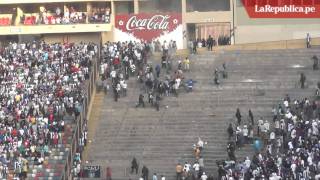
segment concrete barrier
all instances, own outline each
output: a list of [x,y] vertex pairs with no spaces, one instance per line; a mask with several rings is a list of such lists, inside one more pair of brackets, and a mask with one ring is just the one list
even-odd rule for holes
[[[240,44],[225,46],[217,46],[213,48],[213,52],[218,52],[222,50],[264,50],[285,49],[297,49],[306,48],[306,40],[304,39],[297,39],[293,40],[273,41],[269,42],[253,43],[244,44]],[[181,50],[177,50],[177,54],[176,55],[181,57],[185,57],[189,55],[189,49],[179,49]],[[316,38],[312,38],[311,45],[314,46],[320,46],[320,37]],[[207,48],[198,48],[197,50],[199,54],[201,54],[205,52],[207,52]],[[154,56],[159,57],[161,57],[162,53],[156,52],[158,53],[154,53]]]

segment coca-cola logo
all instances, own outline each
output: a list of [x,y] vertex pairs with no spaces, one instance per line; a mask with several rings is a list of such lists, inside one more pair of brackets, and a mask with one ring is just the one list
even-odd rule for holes
[[152,40],[158,37],[162,34],[168,33],[172,31],[177,28],[178,25],[181,25],[181,15],[172,13],[168,14],[147,14],[141,13],[143,14],[127,15],[117,15],[116,18],[116,28],[124,32],[130,33],[131,34],[137,38],[140,39],[148,41]]
[[127,21],[126,25],[126,29],[130,31],[131,30],[137,29],[142,30],[146,29],[149,30],[153,30],[160,29],[165,30],[167,29],[169,24],[168,20],[170,16],[166,15],[155,15],[148,19],[149,18],[143,19],[138,19],[137,16],[133,16]]

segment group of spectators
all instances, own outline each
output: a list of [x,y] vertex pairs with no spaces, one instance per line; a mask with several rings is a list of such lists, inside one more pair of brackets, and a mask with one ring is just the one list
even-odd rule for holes
[[89,74],[93,58],[97,52],[97,46],[93,44],[48,44],[42,41],[38,42],[34,41],[29,43],[11,43],[0,51],[0,140],[0,178],[6,178],[10,169],[14,171],[14,177],[26,178],[30,160],[36,165],[43,164],[46,156],[50,156],[50,148],[62,143],[65,126],[64,116],[68,113],[77,119],[82,109],[82,104],[84,95],[83,90],[85,80],[89,78]]
[[82,128],[82,130],[79,136],[78,143],[78,147],[77,151],[74,156],[73,159],[73,164],[72,171],[73,177],[81,177],[83,176],[83,172],[81,168],[82,158],[82,153],[84,149],[84,148],[87,144],[88,127],[87,126],[87,119],[84,119],[84,120],[81,130]]
[[[136,78],[138,83],[140,84],[141,93],[139,94],[137,106],[146,107],[145,100],[153,107],[157,110],[159,110],[160,104],[160,100],[166,96],[174,95],[178,95],[178,90],[182,83],[183,77],[183,71],[189,71],[190,67],[190,61],[187,57],[182,61],[178,61],[177,68],[173,70],[172,63],[172,58],[176,50],[176,43],[173,41],[164,41],[161,45],[159,41],[150,42],[133,42],[131,41],[127,42],[108,42],[103,45],[102,52],[103,57],[101,61],[99,73],[101,80],[97,82],[98,89],[103,90],[107,93],[111,91],[116,102],[118,98],[125,97],[128,91],[127,86],[127,80],[130,78]],[[162,52],[162,59],[161,64],[154,65],[148,62],[151,54],[156,51]],[[140,179],[147,180],[149,175],[149,170],[145,164],[142,168],[142,174]],[[135,157],[132,162],[132,174],[134,171],[138,173],[139,166]],[[165,180],[165,176],[154,173],[152,177],[153,180],[157,180],[159,176],[160,180]]]
[[[156,101],[157,103],[162,95],[168,95],[171,93],[178,93],[174,90],[180,86],[182,71],[182,65],[174,74],[175,78],[172,80],[170,76],[168,75],[165,81],[160,81],[159,79],[162,68],[167,68],[169,73],[170,64],[172,55],[175,51],[175,42],[173,41],[168,42],[164,41],[162,48],[163,53],[162,60],[162,67],[159,63],[155,67],[147,61],[154,48],[153,42],[131,42],[116,43],[108,42],[103,46],[102,53],[104,58],[101,60],[100,73],[101,81],[97,83],[107,92],[111,88],[116,102],[120,96],[126,96],[127,92],[127,80],[131,77],[135,77],[142,85],[143,92],[139,96],[139,103],[136,105],[145,107],[143,94],[147,93],[148,101],[152,106],[157,106]],[[189,60],[183,62],[188,63],[187,69],[189,67]],[[176,79],[179,79],[177,83],[176,85]]]
[[197,52],[197,48],[202,48],[206,47],[209,51],[212,51],[212,47],[219,45],[219,46],[224,45],[230,45],[230,37],[226,36],[219,36],[217,40],[215,39],[210,35],[209,36],[207,39],[203,38],[201,39],[199,38],[194,40],[190,40],[188,43],[188,47],[191,54],[196,54]]
[[106,7],[108,8],[93,8],[92,11],[92,15],[90,19],[90,22],[99,23],[110,23],[110,19],[111,11],[110,7]]
[[[78,10],[73,6],[70,6],[63,9],[59,8],[61,7],[56,7],[54,11],[55,12],[52,12],[48,10],[44,7],[40,7],[40,9],[39,16],[28,16],[24,15],[21,19],[23,23],[28,25],[37,24],[47,24],[45,25],[54,24],[73,24],[86,23],[88,14],[86,12],[82,12]],[[110,8],[93,8],[91,16],[88,19],[90,23],[110,23]]]
[[[252,179],[268,179],[272,180],[283,179],[320,179],[320,143],[319,139],[320,121],[320,107],[319,100],[311,100],[307,98],[291,100],[290,96],[286,95],[282,102],[275,106],[272,111],[273,115],[273,124],[267,120],[263,120],[261,116],[256,124],[251,110],[249,110],[249,125],[244,124],[241,128],[241,114],[238,108],[236,113],[236,117],[238,121],[238,125],[236,129],[235,137],[236,145],[232,141],[228,145],[228,154],[230,160],[226,161],[218,162],[219,170],[218,169],[219,178],[228,180],[237,179],[251,180]],[[245,160],[237,162],[234,152],[237,147],[239,148],[246,143],[253,144],[256,151],[251,160],[248,156]],[[229,137],[234,136],[234,131],[230,123],[228,130]],[[254,128],[257,128],[257,136],[254,138]]]
[[204,163],[204,159],[202,155],[202,154],[204,150],[204,145],[208,144],[205,142],[199,137],[198,136],[198,141],[195,145],[194,143],[193,147],[195,159],[193,164],[188,163],[190,162],[185,162],[183,166],[179,163],[176,166],[176,180],[188,179],[197,180],[214,180],[213,175],[207,175],[204,169],[205,168]]
[[83,12],[79,12],[77,9],[72,6],[69,7],[67,7],[63,10],[62,11],[60,7],[58,7],[55,9],[55,13],[52,13],[52,14],[47,11],[45,7],[41,7],[38,21],[39,24],[68,24],[85,23],[87,15]]

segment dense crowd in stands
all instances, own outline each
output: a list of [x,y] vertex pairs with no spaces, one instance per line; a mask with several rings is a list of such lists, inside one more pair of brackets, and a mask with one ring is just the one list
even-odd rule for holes
[[[272,180],[285,179],[320,179],[320,143],[319,139],[320,119],[320,108],[319,101],[315,100],[313,101],[306,98],[300,100],[296,99],[293,100],[287,95],[279,105],[273,108],[273,126],[271,126],[268,120],[259,119],[257,124],[254,123],[253,116],[249,111],[250,122],[249,128],[245,125],[241,126],[241,116],[240,111],[237,111],[236,116],[238,120],[238,125],[236,129],[236,145],[230,141],[228,148],[229,161],[219,162],[219,179],[242,179],[246,180],[257,179],[268,179]],[[234,153],[235,149],[247,143],[253,143],[257,153],[250,159],[249,157],[242,161],[237,161]],[[253,141],[253,128],[257,127],[257,139]],[[229,135],[234,136],[231,124],[228,129]],[[247,140],[252,140],[251,142]]]
[[[68,7],[67,7],[63,10],[59,7],[55,8],[55,11],[53,12],[48,11],[45,7],[41,7],[40,9],[39,16],[31,15],[26,15],[22,17],[22,23],[26,25],[43,24],[73,24],[86,23],[88,14],[86,12],[82,12],[78,10],[72,6]],[[91,17],[89,17],[89,22],[92,23],[110,23],[110,8],[93,8]]]
[[33,159],[35,165],[44,163],[45,157],[50,156],[50,147],[54,147],[62,143],[62,135],[64,131],[64,118],[65,112],[76,117],[80,115],[83,98],[83,91],[84,81],[89,78],[89,74],[93,58],[97,52],[97,47],[93,44],[48,44],[44,42],[34,42],[28,43],[11,43],[3,49],[0,50],[0,121],[0,178],[6,178],[8,174],[9,170],[14,170],[15,177],[25,177],[28,170],[28,163],[27,159]]
[[92,15],[90,19],[90,22],[99,23],[110,23],[110,19],[111,11],[109,7],[107,8],[93,8],[92,13]]

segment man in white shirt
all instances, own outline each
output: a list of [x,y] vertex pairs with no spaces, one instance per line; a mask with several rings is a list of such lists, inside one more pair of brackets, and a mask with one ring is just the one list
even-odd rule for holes
[[193,168],[195,172],[196,178],[198,175],[200,170],[200,166],[198,162],[195,162],[193,166]]
[[263,126],[264,122],[261,116],[260,119],[258,121],[258,133],[257,131],[258,135],[259,137],[260,135],[260,133],[263,132]]
[[207,180],[208,177],[207,176],[205,173],[204,171],[201,177],[201,180]]

